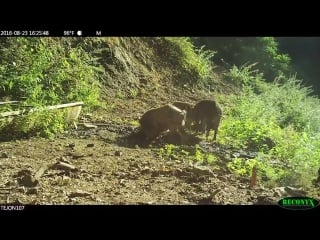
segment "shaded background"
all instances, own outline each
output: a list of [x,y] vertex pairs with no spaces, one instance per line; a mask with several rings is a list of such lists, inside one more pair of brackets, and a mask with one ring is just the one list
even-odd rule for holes
[[313,87],[314,93],[320,96],[320,83],[319,79],[320,71],[320,66],[319,62],[320,58],[320,37],[277,37],[279,44],[279,49],[281,52],[288,53],[292,60],[292,64],[297,73],[298,78],[302,78],[306,85],[312,85]]

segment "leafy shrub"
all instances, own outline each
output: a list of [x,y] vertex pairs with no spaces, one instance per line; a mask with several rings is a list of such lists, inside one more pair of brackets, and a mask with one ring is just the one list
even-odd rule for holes
[[192,79],[199,83],[207,83],[210,78],[212,71],[212,65],[211,58],[214,56],[215,52],[208,50],[204,50],[204,47],[196,48],[190,38],[186,37],[166,37],[165,39],[169,45],[167,52],[171,61],[182,66],[182,68],[189,72],[196,77]]
[[203,37],[195,39],[198,45],[205,45],[207,49],[216,51],[214,59],[218,64],[227,63],[229,68],[233,66],[233,65],[240,66],[246,63],[250,64],[255,63],[254,69],[258,70],[263,73],[267,81],[273,81],[275,77],[279,76],[280,74],[284,74],[286,76],[290,73],[291,69],[290,65],[291,61],[290,57],[286,54],[280,53],[278,47],[278,43],[274,37],[247,37],[243,38],[239,37]]
[[[24,100],[25,104],[37,107],[65,103],[75,101],[84,101],[84,108],[91,108],[100,105],[99,98],[100,85],[97,79],[97,69],[95,60],[79,46],[74,48],[73,46],[77,40],[70,38],[22,38],[5,38],[0,40],[0,52],[1,56],[0,63],[0,97],[4,97],[14,100]],[[40,117],[39,122],[46,122],[42,125],[36,128],[47,127],[49,132],[54,129],[61,129],[58,122],[48,113],[46,120],[41,113],[30,118]],[[45,132],[45,129],[40,130]]]
[[[263,157],[257,159],[258,161],[263,160],[262,171],[273,183],[308,186],[316,175],[320,164],[319,147],[320,149],[319,138],[320,123],[319,118],[320,106],[319,99],[308,96],[309,88],[301,87],[301,81],[297,80],[294,76],[288,78],[280,84],[277,80],[273,83],[266,83],[259,77],[255,78],[257,72],[251,72],[244,67],[237,70],[238,81],[244,83],[242,94],[232,95],[225,99],[230,107],[226,109],[220,130],[220,142],[223,144],[231,144],[238,147],[245,148],[259,152]],[[230,167],[239,173],[244,174],[248,172],[243,164],[240,160],[235,160]],[[234,75],[234,67],[231,71],[230,76]]]

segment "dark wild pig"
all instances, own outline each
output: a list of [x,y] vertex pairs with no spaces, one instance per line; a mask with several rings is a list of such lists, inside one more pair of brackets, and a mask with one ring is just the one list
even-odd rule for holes
[[196,123],[196,127],[197,133],[200,129],[203,133],[206,132],[206,137],[208,138],[210,130],[213,129],[214,131],[214,136],[213,140],[216,140],[218,129],[221,119],[222,115],[222,111],[220,107],[217,103],[216,101],[210,100],[203,100],[199,102],[198,102],[193,109],[193,116]]
[[186,110],[181,110],[171,104],[169,104],[162,107],[156,108],[148,111],[140,118],[141,131],[144,135],[148,141],[151,141],[157,137],[160,133],[165,131],[170,130],[170,132],[178,132],[181,137],[180,129],[185,125],[186,115]]
[[177,101],[171,104],[177,107],[182,110],[185,110],[187,115],[186,116],[186,121],[185,126],[186,128],[190,128],[191,125],[193,121],[194,121],[192,112],[193,110],[193,105],[189,103],[185,102],[183,102]]

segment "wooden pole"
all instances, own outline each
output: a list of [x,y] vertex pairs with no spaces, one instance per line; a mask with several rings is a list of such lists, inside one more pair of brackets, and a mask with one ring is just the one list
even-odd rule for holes
[[16,111],[6,112],[0,113],[0,117],[16,116],[19,115],[26,113],[30,113],[43,110],[50,110],[63,108],[72,107],[81,106],[85,103],[81,102],[74,102],[76,103],[59,104],[60,105],[49,106],[42,108],[34,108],[29,110],[29,111],[25,109],[24,110],[20,110]]
[[10,104],[14,103],[18,103],[21,101],[8,101],[6,102],[0,102],[0,105]]

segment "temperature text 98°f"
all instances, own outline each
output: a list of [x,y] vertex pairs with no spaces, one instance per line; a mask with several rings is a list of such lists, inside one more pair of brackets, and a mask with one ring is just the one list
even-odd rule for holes
[[64,36],[73,36],[74,35],[74,31],[64,31]]

